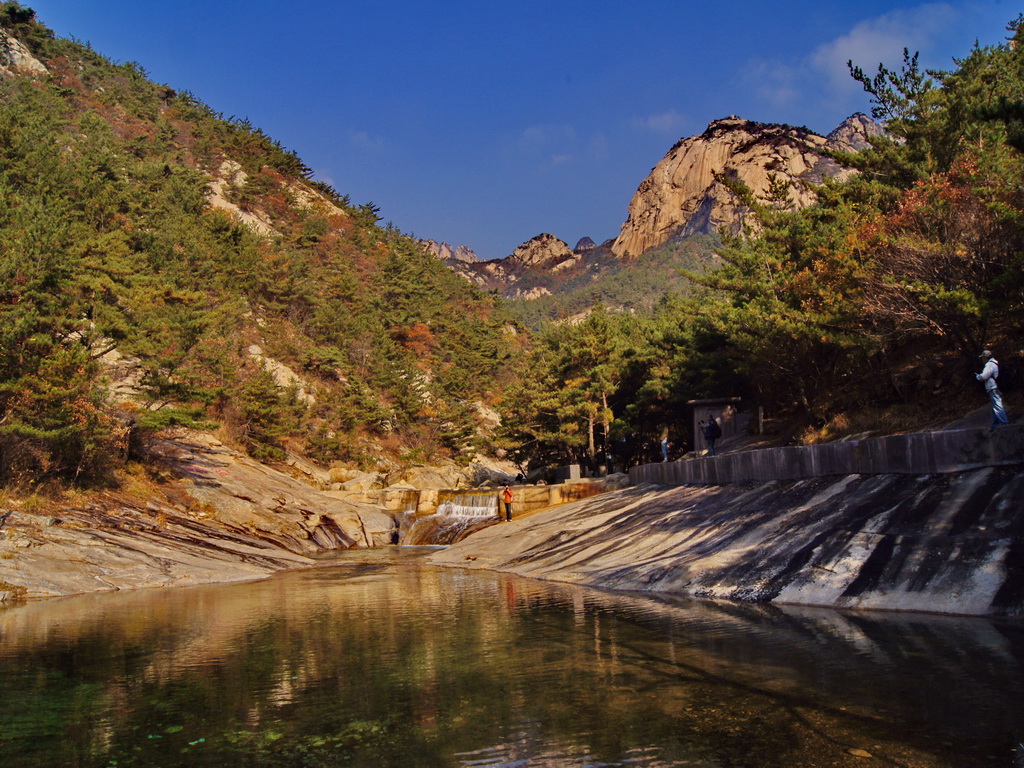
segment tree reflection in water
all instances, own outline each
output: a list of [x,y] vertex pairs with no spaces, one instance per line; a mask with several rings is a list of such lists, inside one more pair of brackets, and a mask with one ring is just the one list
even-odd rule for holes
[[11,607],[0,613],[0,763],[4,766],[552,766],[732,766],[776,768],[870,765],[866,753],[882,764],[917,768],[1015,765],[1013,748],[1024,731],[1021,710],[1024,628],[1018,623],[920,615],[865,614],[650,598],[525,580],[505,575],[423,567],[409,549],[357,553],[323,567],[241,585],[84,596]]

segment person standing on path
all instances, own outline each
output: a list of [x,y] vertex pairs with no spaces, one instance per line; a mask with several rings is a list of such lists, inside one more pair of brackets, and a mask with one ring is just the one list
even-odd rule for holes
[[505,521],[512,521],[512,508],[514,496],[512,490],[508,484],[506,484],[503,489],[501,495],[501,500],[504,506],[505,512]]
[[984,350],[980,356],[983,367],[982,372],[976,375],[976,379],[983,382],[991,402],[992,418],[991,430],[1009,423],[1002,401],[1002,396],[997,384],[997,380],[999,373],[998,362],[990,350]]
[[715,444],[717,439],[721,437],[722,431],[716,419],[709,413],[708,413],[706,422],[702,421],[700,425],[707,447],[707,455],[714,458],[717,454]]

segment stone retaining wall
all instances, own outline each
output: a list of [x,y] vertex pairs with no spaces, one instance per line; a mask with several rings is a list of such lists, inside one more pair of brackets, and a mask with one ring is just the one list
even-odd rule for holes
[[737,482],[787,480],[834,475],[906,474],[917,475],[957,472],[986,467],[1024,463],[1024,426],[1012,425],[992,431],[981,429],[912,433],[860,440],[816,445],[762,449],[682,461],[642,465],[628,470],[632,485],[648,483],[671,486],[692,485],[719,485]]
[[[323,491],[325,496],[358,504],[367,504],[380,507],[391,514],[412,513],[418,518],[435,514],[440,503],[453,496],[492,493],[497,497],[501,492],[500,487],[484,491],[472,489],[448,490],[400,488],[392,488],[359,491]],[[549,485],[513,485],[514,501],[514,513],[519,514],[562,503],[579,500],[612,489],[625,486],[624,481],[615,483],[606,478],[596,479],[585,479]]]

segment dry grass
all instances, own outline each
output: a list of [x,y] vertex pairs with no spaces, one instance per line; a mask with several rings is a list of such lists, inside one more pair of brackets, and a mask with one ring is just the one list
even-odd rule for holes
[[[928,430],[938,428],[970,412],[970,408],[953,406],[946,408],[927,407],[911,404],[902,404],[878,408],[872,408],[836,415],[820,428],[808,427],[798,437],[800,443],[807,445]],[[983,401],[974,404],[978,407],[985,405]]]

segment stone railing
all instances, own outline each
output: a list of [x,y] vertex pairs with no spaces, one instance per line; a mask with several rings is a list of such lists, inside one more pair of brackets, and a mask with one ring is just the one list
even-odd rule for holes
[[683,461],[641,465],[628,470],[631,484],[651,483],[663,485],[719,485],[738,482],[784,480],[833,475],[862,474],[911,474],[920,475],[962,471],[984,467],[1018,464],[1024,463],[1024,426],[1012,425],[992,431],[981,429],[912,433],[844,442],[754,450]]

